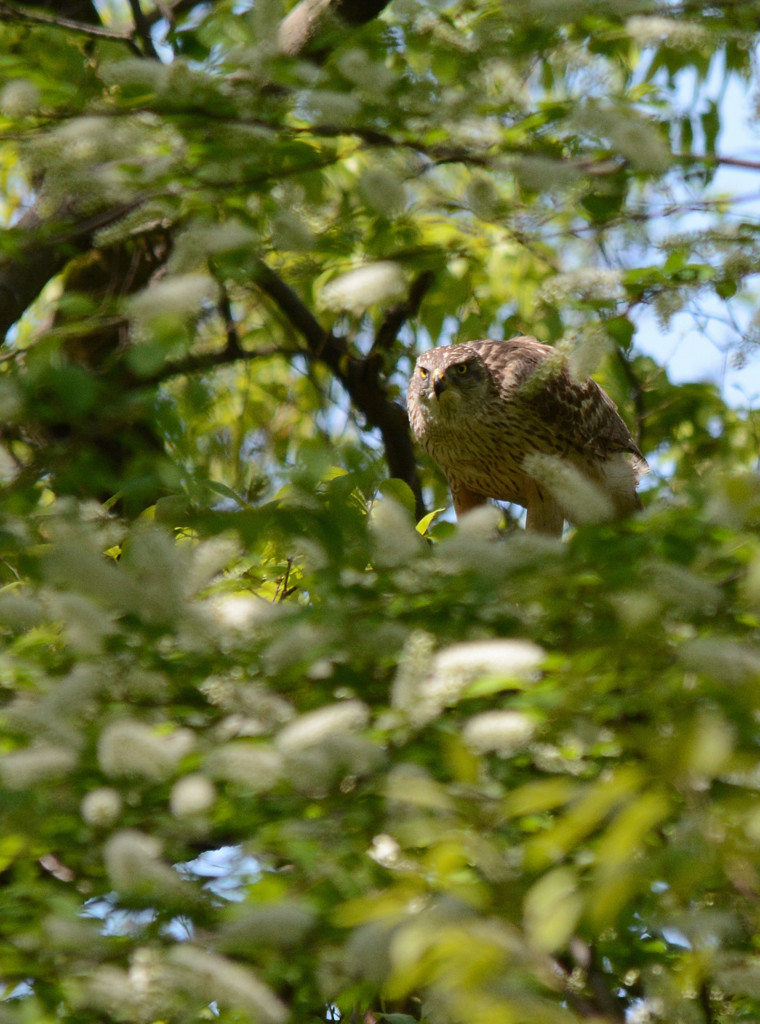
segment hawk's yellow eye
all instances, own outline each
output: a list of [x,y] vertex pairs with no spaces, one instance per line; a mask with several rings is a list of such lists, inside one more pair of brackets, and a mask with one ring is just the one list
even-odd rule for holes
[[419,368],[419,373],[420,377],[424,379],[428,376],[429,372],[426,368],[422,367]]
[[455,372],[459,375],[464,375],[468,373],[469,369],[468,365],[465,363],[460,363],[455,365]]

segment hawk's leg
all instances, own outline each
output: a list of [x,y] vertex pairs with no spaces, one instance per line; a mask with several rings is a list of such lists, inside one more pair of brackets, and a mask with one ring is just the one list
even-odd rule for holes
[[458,519],[463,514],[486,503],[487,499],[484,495],[478,494],[456,485],[450,481],[450,485],[455,511]]
[[542,492],[539,487],[534,485],[528,497],[527,510],[526,529],[542,533],[549,536],[561,537],[564,525],[564,514],[556,502],[549,494]]

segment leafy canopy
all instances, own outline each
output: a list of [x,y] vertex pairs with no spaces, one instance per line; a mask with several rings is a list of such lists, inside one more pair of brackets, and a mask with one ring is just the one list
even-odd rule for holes
[[[654,307],[664,327],[678,310],[730,326],[737,352],[749,352],[759,227],[743,206],[713,189],[722,162],[720,84],[750,81],[758,28],[754,4],[484,3],[328,5],[314,22],[273,2],[72,3],[0,5],[0,211],[0,318],[6,343],[0,369],[0,752],[0,1021],[372,1021],[408,1022],[755,1021],[760,1013],[760,963],[757,956],[760,517],[756,412],[728,407],[713,384],[670,382],[666,367],[636,350],[639,315]],[[560,545],[507,528],[497,540],[498,513],[486,509],[455,527],[435,512],[449,503],[439,470],[414,456],[402,407],[405,381],[417,352],[435,343],[525,332],[565,348],[580,373],[597,373],[652,459],[643,515],[619,526],[583,526]]]

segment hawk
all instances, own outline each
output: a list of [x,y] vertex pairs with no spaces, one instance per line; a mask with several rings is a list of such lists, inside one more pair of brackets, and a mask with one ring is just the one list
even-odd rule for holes
[[408,392],[408,409],[411,428],[418,441],[444,471],[450,487],[457,516],[483,503],[489,498],[519,504],[527,509],[527,528],[560,537],[565,519],[576,522],[625,517],[642,507],[636,489],[640,473],[648,466],[611,398],[590,378],[575,380],[562,353],[529,337],[518,337],[507,341],[481,340],[429,350],[418,357]]

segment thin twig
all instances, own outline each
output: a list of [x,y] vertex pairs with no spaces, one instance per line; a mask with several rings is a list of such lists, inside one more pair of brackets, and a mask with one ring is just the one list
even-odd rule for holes
[[282,346],[273,346],[265,348],[232,350],[227,346],[223,349],[189,356],[179,361],[167,363],[152,375],[140,378],[139,386],[150,387],[167,381],[176,377],[185,376],[196,373],[206,372],[237,361],[248,361],[279,356],[289,359],[303,354],[303,350],[286,348]]
[[636,423],[635,438],[637,444],[641,451],[644,451],[645,440],[644,436],[647,414],[645,402],[644,389],[628,358],[618,346],[616,352],[619,363],[628,382],[633,403]]
[[198,6],[198,0],[173,0],[170,2],[163,0],[163,2],[157,2],[154,10],[144,15],[146,22],[151,26],[164,18],[171,26],[176,22],[178,16]]
[[725,156],[717,154],[680,154],[674,154],[675,159],[685,162],[696,163],[711,164],[755,171],[760,171],[760,161],[739,157]]
[[140,4],[140,0],[129,0],[129,4],[133,19],[135,28],[135,33],[142,42],[145,54],[157,60],[160,60],[151,35],[150,26],[143,12]]
[[237,324],[233,316],[229,294],[223,283],[220,286],[219,311],[224,322],[226,338],[226,345],[225,352],[234,357],[240,357],[243,353],[239,333],[237,328]]
[[708,984],[704,982],[700,985],[699,996],[699,1002],[703,1011],[705,1024],[714,1024],[715,1019],[712,1008],[712,1002],[710,996]]
[[91,37],[101,38],[133,44],[131,34],[116,31],[100,26],[78,21],[68,18],[31,10],[9,2],[0,2],[0,21],[25,21],[87,35]]

